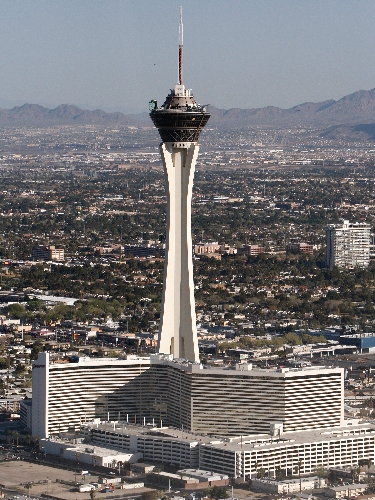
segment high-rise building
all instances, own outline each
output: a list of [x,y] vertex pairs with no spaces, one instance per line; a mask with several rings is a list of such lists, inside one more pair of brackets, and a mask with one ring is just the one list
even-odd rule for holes
[[176,358],[185,358],[191,361],[199,361],[198,340],[197,340],[193,277],[191,227],[191,203],[194,171],[199,148],[198,141],[200,133],[210,117],[204,106],[197,104],[190,90],[185,88],[182,81],[182,59],[183,35],[182,14],[180,10],[179,39],[179,69],[178,82],[170,92],[163,105],[159,107],[154,99],[150,103],[150,116],[154,124],[158,128],[162,141],[160,148],[167,186],[167,227],[166,252],[158,349],[158,353],[171,354]]
[[342,224],[331,224],[326,227],[326,266],[332,269],[335,266],[343,268],[351,268],[358,267],[363,268],[369,266],[370,254],[370,233],[371,225],[364,223],[351,223],[347,220],[342,220]]
[[[251,365],[241,364],[234,369],[212,368],[162,355],[153,355],[151,359],[107,360],[86,359],[76,363],[49,363],[48,353],[41,353],[33,365],[32,433],[42,438],[41,443],[48,453],[61,455],[61,446],[67,447],[67,442],[56,437],[71,427],[80,428],[89,443],[94,464],[96,446],[142,453],[145,461],[209,470],[247,479],[255,477],[259,469],[264,469],[269,477],[274,477],[279,469],[290,475],[302,461],[301,474],[311,474],[318,468],[354,466],[362,459],[375,459],[375,425],[343,420],[343,368],[308,367],[300,369],[251,369]],[[27,421],[27,409],[25,404],[23,420]]]
[[113,420],[136,424],[152,423],[157,426],[166,425],[196,433],[235,436],[258,432],[269,433],[272,426],[279,426],[286,432],[323,428],[338,427],[343,424],[343,369],[315,367],[291,370],[285,369],[254,370],[249,364],[238,364],[235,369],[210,368],[183,360],[174,360],[171,355],[154,355],[149,358],[130,356],[126,359],[80,358],[78,362],[63,363],[50,361],[49,353],[40,353],[32,368],[33,379],[32,434],[42,438],[65,432],[95,418],[106,421]]
[[234,370],[204,366],[196,363],[189,363],[183,360],[168,360],[165,356],[155,355],[151,357],[151,369],[148,375],[154,378],[158,371],[160,380],[166,384],[166,391],[163,397],[163,405],[166,410],[164,420],[168,425],[200,434],[211,434],[225,436],[236,436],[254,433],[269,433],[271,428],[279,425],[286,432],[323,428],[338,427],[344,422],[343,405],[343,370],[339,368],[310,367],[303,369],[258,369],[249,364],[237,364]]

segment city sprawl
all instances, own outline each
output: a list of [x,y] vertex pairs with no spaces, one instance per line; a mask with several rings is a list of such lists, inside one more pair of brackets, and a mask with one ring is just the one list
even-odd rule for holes
[[[67,126],[3,128],[0,134],[0,384],[4,437],[8,443],[3,458],[17,458],[16,441],[35,448],[36,457],[75,465],[103,475],[108,468],[146,478],[134,468],[140,459],[160,467],[145,480],[151,486],[167,484],[180,488],[206,481],[208,490],[224,495],[230,478],[242,487],[235,493],[242,499],[249,484],[258,491],[288,493],[323,488],[339,491],[348,475],[352,495],[374,491],[371,469],[375,444],[374,411],[375,285],[374,244],[375,210],[375,142],[354,140],[350,135],[334,140],[317,128],[279,129],[223,129],[207,126],[201,137],[192,196],[192,246],[199,363],[158,351],[165,257],[167,250],[167,196],[157,132],[149,126],[109,127]],[[341,237],[346,251],[327,260],[328,234],[333,249]],[[344,260],[360,238],[365,248],[360,260]],[[83,493],[85,486],[75,479],[74,485]],[[150,492],[141,490],[145,500],[152,500]]]

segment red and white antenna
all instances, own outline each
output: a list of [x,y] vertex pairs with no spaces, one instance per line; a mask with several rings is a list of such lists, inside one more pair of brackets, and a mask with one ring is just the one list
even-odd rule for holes
[[179,32],[179,77],[178,82],[179,80],[179,85],[182,85],[182,74],[183,54],[183,33],[182,12],[182,6],[180,6],[180,11]]

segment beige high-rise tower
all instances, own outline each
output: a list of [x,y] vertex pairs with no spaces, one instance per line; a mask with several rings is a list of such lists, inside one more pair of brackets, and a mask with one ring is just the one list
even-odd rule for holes
[[193,181],[198,150],[198,137],[210,116],[203,107],[196,103],[190,90],[185,88],[182,82],[182,17],[180,11],[179,40],[179,81],[170,92],[162,106],[158,107],[156,100],[150,102],[150,116],[154,124],[158,128],[162,141],[160,148],[166,180],[167,200],[167,244],[158,346],[158,353],[171,354],[176,358],[184,358],[194,362],[199,361],[194,295],[191,228],[191,205]]

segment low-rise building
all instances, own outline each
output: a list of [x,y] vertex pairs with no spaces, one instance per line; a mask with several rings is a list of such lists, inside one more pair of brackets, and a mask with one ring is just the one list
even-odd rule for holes
[[341,499],[342,498],[353,498],[357,497],[365,492],[368,486],[367,484],[361,484],[349,484],[336,486],[332,486],[324,488],[325,495],[331,498]]
[[247,244],[243,245],[237,249],[239,255],[245,255],[256,256],[261,254],[265,252],[265,248],[266,247],[255,244],[251,244],[251,245]]
[[310,244],[301,242],[299,243],[290,243],[286,246],[286,250],[288,253],[299,254],[313,254],[314,246]]
[[34,260],[53,261],[64,261],[64,249],[60,248],[56,248],[55,246],[51,245],[49,246],[40,246],[32,248],[32,257]]
[[269,493],[274,494],[288,494],[296,492],[300,492],[306,490],[311,490],[319,485],[319,478],[315,476],[302,478],[296,478],[285,480],[277,481],[279,480],[268,478],[256,478],[252,479],[252,488],[256,491]]
[[57,455],[65,459],[85,464],[112,468],[116,468],[118,462],[127,463],[135,463],[142,458],[142,453],[125,451],[124,449],[106,448],[98,446],[87,446],[86,444],[72,443],[56,438],[46,439],[40,440],[40,447],[46,454]]

